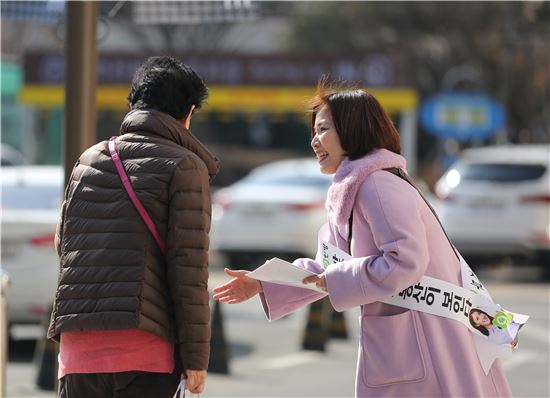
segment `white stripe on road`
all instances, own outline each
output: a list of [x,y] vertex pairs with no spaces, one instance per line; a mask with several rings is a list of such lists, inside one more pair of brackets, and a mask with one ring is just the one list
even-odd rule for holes
[[314,352],[304,351],[270,359],[263,362],[260,366],[265,369],[281,369],[306,364],[320,359],[323,355],[322,353]]
[[504,369],[508,371],[513,368],[517,367],[526,363],[541,363],[545,361],[544,356],[545,355],[541,355],[536,351],[531,350],[521,351],[521,348],[519,352],[514,352],[512,356],[506,359],[502,360],[502,365]]
[[[264,369],[281,369],[310,363],[323,357],[323,354],[318,352],[303,351],[279,357],[273,358],[263,361],[260,367]],[[544,362],[544,357],[536,351],[529,350],[525,351],[520,348],[519,351],[513,353],[513,356],[503,361],[503,368],[508,369],[513,368],[528,362]],[[550,335],[548,330],[529,323],[520,331],[520,347],[522,336],[550,345]]]
[[539,327],[528,322],[519,332],[520,342],[522,336],[526,336],[530,338],[546,344],[546,345],[550,345],[550,331],[547,329]]

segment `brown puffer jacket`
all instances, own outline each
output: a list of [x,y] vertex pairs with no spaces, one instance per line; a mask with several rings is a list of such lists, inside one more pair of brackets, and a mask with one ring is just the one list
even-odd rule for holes
[[210,318],[208,288],[208,255],[211,208],[209,182],[218,172],[219,162],[181,123],[168,115],[154,110],[138,110],[128,113],[122,124],[117,149],[135,191],[167,245],[168,255],[164,257],[154,239],[131,202],[120,180],[105,140],[84,152],[74,168],[66,191],[56,244],[60,258],[60,275],[48,337],[58,339],[60,333],[71,331],[139,328],[178,343],[184,369],[207,370],[209,356]]

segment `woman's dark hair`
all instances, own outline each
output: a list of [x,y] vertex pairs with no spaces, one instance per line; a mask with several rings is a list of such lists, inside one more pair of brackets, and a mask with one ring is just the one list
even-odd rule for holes
[[476,308],[475,308],[470,311],[469,315],[469,319],[470,323],[475,329],[479,331],[483,334],[487,336],[489,336],[489,332],[484,326],[480,325],[476,325],[472,318],[472,314],[475,312],[482,313],[486,315],[490,320],[491,322],[493,321],[493,317],[492,317],[486,313],[486,312]]
[[336,131],[340,139],[341,145],[346,155],[351,161],[363,157],[375,149],[387,149],[400,155],[400,136],[392,121],[377,99],[365,90],[342,85],[329,84],[327,76],[322,76],[318,83],[316,95],[309,103],[309,109],[311,113],[311,139],[315,135],[314,128],[315,119],[318,111],[325,105],[329,108]]
[[181,119],[189,114],[192,105],[199,110],[208,96],[208,90],[204,83],[194,70],[173,57],[165,56],[149,57],[138,69],[133,76],[130,92],[127,99],[131,109],[154,109],[167,114],[177,119]]

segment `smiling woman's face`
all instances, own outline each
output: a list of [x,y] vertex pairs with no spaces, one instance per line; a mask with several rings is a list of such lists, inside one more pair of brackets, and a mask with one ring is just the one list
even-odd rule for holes
[[319,163],[321,172],[325,174],[334,174],[342,161],[345,157],[344,150],[342,149],[340,139],[335,129],[331,114],[326,104],[320,108],[315,117],[314,132],[315,134],[311,142],[311,146],[315,153]]
[[476,311],[472,313],[472,319],[474,323],[478,326],[482,326],[487,327],[491,325],[491,321],[489,317],[485,314],[481,312]]

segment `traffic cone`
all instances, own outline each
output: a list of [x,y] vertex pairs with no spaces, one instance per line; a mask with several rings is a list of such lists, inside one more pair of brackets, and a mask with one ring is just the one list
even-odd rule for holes
[[47,338],[46,333],[48,326],[50,317],[44,317],[42,324],[44,326],[45,334],[43,338],[37,342],[34,357],[34,361],[38,368],[36,378],[36,384],[40,389],[50,391],[56,391],[57,387],[57,377],[58,363],[57,359],[58,353],[58,344]]
[[326,342],[329,336],[329,329],[331,318],[331,310],[332,308],[328,296],[311,304],[302,343],[302,348],[305,350],[311,350],[324,352],[325,350]]
[[222,315],[220,302],[215,301],[214,306],[211,325],[210,357],[208,370],[210,373],[229,374],[227,347],[223,327]]
[[348,339],[348,334],[346,324],[345,317],[343,312],[339,312],[333,309],[332,310],[331,324],[330,333],[330,337],[337,339]]

